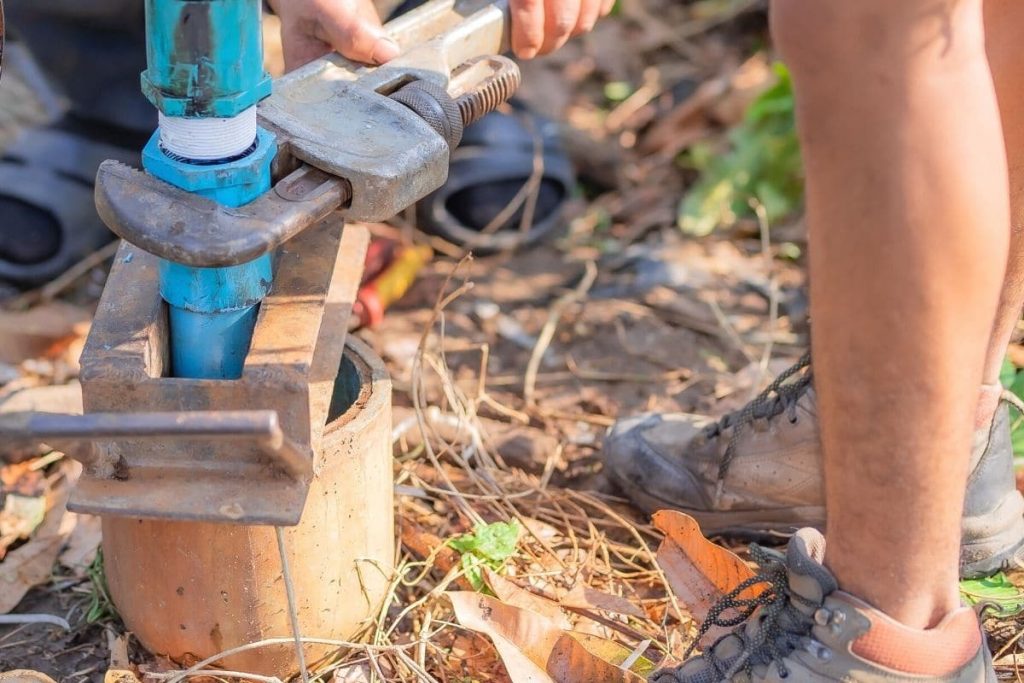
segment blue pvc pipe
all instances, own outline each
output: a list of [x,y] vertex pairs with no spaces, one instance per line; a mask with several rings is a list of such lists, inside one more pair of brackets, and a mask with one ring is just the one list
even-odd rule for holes
[[[165,116],[193,118],[234,117],[270,94],[271,81],[263,66],[261,15],[261,0],[146,0],[147,68],[141,78],[143,92]],[[270,290],[273,273],[270,254],[251,262],[227,268],[200,269],[163,261],[160,268],[160,291],[169,306],[171,369],[174,376],[227,379],[240,377],[261,301]],[[241,158],[216,163],[192,162],[167,155],[160,146],[158,130],[143,152],[143,167],[151,174],[185,190],[193,192],[227,206],[243,206],[271,188],[270,164],[277,150],[273,135],[260,129],[254,149]]]
[[[159,271],[161,295],[169,305],[171,368],[173,376],[224,379],[240,377],[256,319],[259,302],[269,293],[272,282],[271,254],[266,254],[251,262],[225,268],[196,268],[161,260]],[[160,148],[158,131],[143,151],[143,165],[147,172],[172,184],[228,206],[240,206],[253,200],[271,188],[270,166],[276,151],[276,137],[260,128],[254,150],[241,159],[217,164],[198,165],[171,158]]]
[[166,116],[185,117],[231,117],[256,104],[271,93],[271,80],[263,67],[262,28],[262,5],[260,0],[146,0],[145,7],[147,31],[147,69],[141,76],[142,91]]

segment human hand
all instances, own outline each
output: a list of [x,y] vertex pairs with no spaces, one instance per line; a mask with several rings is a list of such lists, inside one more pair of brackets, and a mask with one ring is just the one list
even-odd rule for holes
[[290,71],[334,50],[354,61],[371,64],[381,64],[399,55],[399,46],[386,35],[372,0],[267,0],[281,21],[281,36],[286,70]]
[[[282,41],[286,70],[292,70],[333,50],[352,60],[372,64],[381,64],[397,56],[400,50],[397,44],[386,36],[372,0],[267,0],[281,20]],[[616,0],[510,0],[512,23],[512,49],[518,57],[527,59],[550,52],[562,46],[569,38],[591,30],[599,17],[608,15]]]
[[512,23],[512,36],[511,45],[516,56],[526,59],[551,52],[565,44],[571,37],[590,31],[599,17],[609,15],[616,0],[510,0]]

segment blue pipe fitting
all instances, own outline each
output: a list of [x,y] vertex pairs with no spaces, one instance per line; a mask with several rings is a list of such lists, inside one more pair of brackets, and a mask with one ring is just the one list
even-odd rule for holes
[[270,186],[270,167],[277,150],[276,136],[262,128],[258,128],[253,148],[242,156],[227,161],[207,163],[177,158],[166,153],[160,142],[160,130],[156,131],[143,149],[142,158],[143,167],[148,173],[184,190],[197,194],[227,206],[240,206],[252,201],[268,190]]
[[[159,271],[161,296],[169,304],[172,374],[176,376],[230,379],[240,377],[255,325],[259,302],[270,292],[272,277],[271,254],[266,254],[251,262],[223,268],[196,268],[161,260]],[[160,146],[158,130],[143,150],[143,166],[148,173],[176,186],[228,206],[240,206],[254,200],[271,188],[270,166],[276,152],[276,137],[262,128],[258,130],[254,148],[241,158],[218,163],[200,164],[170,157]]]
[[142,92],[164,115],[176,117],[232,117],[256,104],[271,93],[271,79],[263,67],[262,29],[261,25],[262,7],[260,0],[145,0],[148,69],[141,75]]

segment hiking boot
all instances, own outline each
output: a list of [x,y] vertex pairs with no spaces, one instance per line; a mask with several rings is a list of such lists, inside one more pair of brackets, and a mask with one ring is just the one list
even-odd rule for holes
[[[637,506],[649,512],[667,508],[680,510],[694,517],[707,535],[757,535],[774,532],[787,532],[806,526],[824,529],[825,515],[821,451],[809,354],[779,376],[765,391],[739,410],[717,420],[684,414],[647,414],[619,421],[608,433],[601,453],[607,474]],[[961,572],[964,577],[986,576],[1024,560],[1024,499],[1015,487],[1009,408],[1000,403],[991,424],[975,434],[962,528]]]
[[[790,680],[805,683],[841,682],[846,683],[996,683],[989,652],[974,611],[966,606],[954,611],[933,629],[919,630],[906,627],[854,597],[839,590],[833,575],[823,566],[825,539],[814,529],[802,529],[793,536],[785,553],[752,546],[752,554],[762,573],[737,587],[713,606],[700,630],[702,636],[714,627],[739,626],[716,641],[700,656],[691,658],[678,667],[655,672],[650,683],[754,683]],[[762,592],[751,599],[751,587],[761,588]]]

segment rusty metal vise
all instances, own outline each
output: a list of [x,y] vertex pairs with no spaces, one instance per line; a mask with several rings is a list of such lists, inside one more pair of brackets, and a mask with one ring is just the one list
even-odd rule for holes
[[[68,506],[73,510],[103,515],[252,524],[293,525],[299,522],[311,482],[318,468],[319,446],[330,409],[368,239],[366,230],[343,226],[343,219],[380,220],[394,216],[445,182],[450,150],[458,144],[464,127],[510,98],[519,83],[518,66],[500,55],[508,47],[508,0],[433,0],[385,26],[404,53],[384,67],[363,67],[333,54],[275,81],[273,94],[258,106],[260,125],[275,134],[278,146],[273,188],[249,204],[233,209],[184,191],[126,165],[108,160],[98,169],[96,204],[103,221],[125,241],[117,255],[80,363],[85,415],[0,414],[0,433],[6,438],[37,439],[65,448],[85,466]],[[262,303],[241,378],[233,381],[168,377],[167,307],[160,297],[156,276],[158,257],[200,268],[242,264],[270,251],[276,254],[274,288]]]

